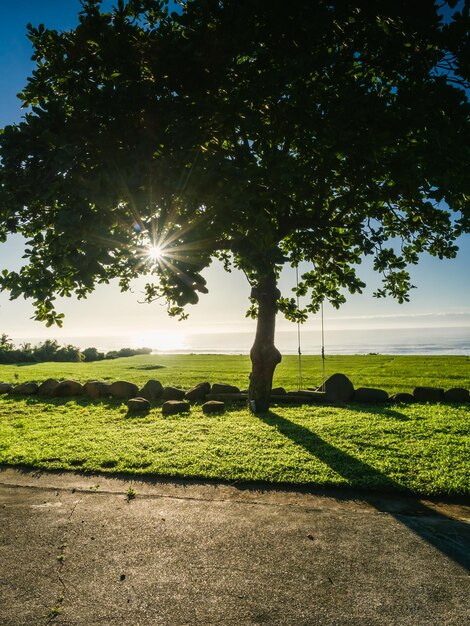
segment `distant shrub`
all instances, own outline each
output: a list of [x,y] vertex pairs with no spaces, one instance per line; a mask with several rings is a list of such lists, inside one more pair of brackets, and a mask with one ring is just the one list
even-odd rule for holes
[[55,360],[61,362],[81,362],[84,358],[83,354],[78,347],[69,344],[65,346],[58,349],[55,355]]
[[91,347],[84,349],[82,353],[84,358],[84,362],[89,362],[102,360],[106,357],[104,352],[100,352],[94,347]]
[[56,340],[47,340],[40,344],[33,349],[33,353],[36,361],[40,362],[51,361],[56,361],[56,354],[60,347]]
[[0,348],[0,364],[9,364],[29,362],[36,362],[36,360],[32,354],[26,353],[19,349],[4,350]]
[[142,348],[133,349],[131,348],[123,348],[118,351],[118,356],[120,357],[124,357],[140,355],[151,354],[152,350],[153,349],[144,347]]
[[24,343],[19,348],[15,348],[9,337],[5,334],[0,336],[0,364],[9,364],[31,362],[79,362],[84,361],[88,362],[134,356],[139,355],[151,354],[151,348],[123,348],[119,350],[110,351],[106,353],[98,351],[98,349],[94,347],[87,348],[82,351],[76,346],[69,344],[61,347],[56,340],[47,340],[33,347],[30,343]]
[[140,355],[151,354],[152,350],[153,349],[144,347],[145,348],[139,348],[135,349],[131,348],[123,348],[119,350],[109,351],[105,356],[106,359],[113,359]]

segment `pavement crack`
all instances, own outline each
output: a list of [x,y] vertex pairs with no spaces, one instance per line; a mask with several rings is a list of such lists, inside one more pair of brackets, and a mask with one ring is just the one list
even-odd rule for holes
[[68,520],[70,521],[79,503],[83,500],[79,499],[77,500],[76,500],[72,507],[71,511],[69,515]]
[[[50,607],[46,616],[47,621],[46,625],[53,624],[63,611],[66,597],[68,590],[62,574],[66,560],[66,550],[68,546],[67,541],[67,532],[65,532],[63,542],[57,547],[58,553],[56,556],[57,564],[58,562],[56,573],[59,581],[62,587],[63,591],[57,598],[54,604]],[[81,499],[77,499],[73,504],[67,519],[67,523],[70,522],[78,505],[81,501]]]

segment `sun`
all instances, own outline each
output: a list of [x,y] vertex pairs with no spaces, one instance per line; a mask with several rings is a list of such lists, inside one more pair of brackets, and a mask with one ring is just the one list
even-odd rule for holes
[[161,247],[157,245],[152,245],[148,247],[147,252],[147,257],[151,260],[155,262],[159,260],[163,255],[163,251]]
[[184,332],[173,330],[163,330],[159,331],[144,331],[139,334],[131,336],[131,341],[133,346],[144,347],[148,347],[157,352],[166,352],[179,351],[186,348],[188,339],[187,334]]

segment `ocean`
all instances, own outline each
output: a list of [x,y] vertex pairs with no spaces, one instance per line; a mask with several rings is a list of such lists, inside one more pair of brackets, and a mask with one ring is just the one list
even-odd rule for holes
[[[470,355],[470,327],[442,327],[438,328],[423,328],[331,330],[325,332],[325,353],[333,355],[348,354],[366,354],[373,353],[394,355]],[[251,332],[182,334],[174,348],[166,341],[162,341],[161,337],[166,337],[164,332],[156,332],[153,340],[152,333],[143,334],[140,338],[122,335],[104,336],[64,336],[57,339],[61,345],[72,344],[81,348],[94,347],[102,351],[108,351],[126,347],[149,347],[156,353],[248,354],[255,335]],[[282,354],[298,354],[297,330],[294,326],[292,330],[279,330],[276,334],[276,345]],[[321,354],[321,331],[301,330],[301,353],[307,355]],[[12,337],[16,346],[27,341],[34,345],[41,342],[45,338]]]

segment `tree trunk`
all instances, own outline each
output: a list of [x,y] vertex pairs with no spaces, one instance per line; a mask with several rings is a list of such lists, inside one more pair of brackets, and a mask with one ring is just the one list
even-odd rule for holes
[[276,302],[280,295],[276,285],[276,277],[274,271],[270,272],[260,277],[257,287],[252,289],[251,296],[257,300],[259,308],[255,340],[250,352],[252,371],[250,375],[249,396],[250,407],[253,412],[262,412],[268,410],[273,376],[276,366],[281,360],[281,354],[274,345],[275,327],[277,308]]

